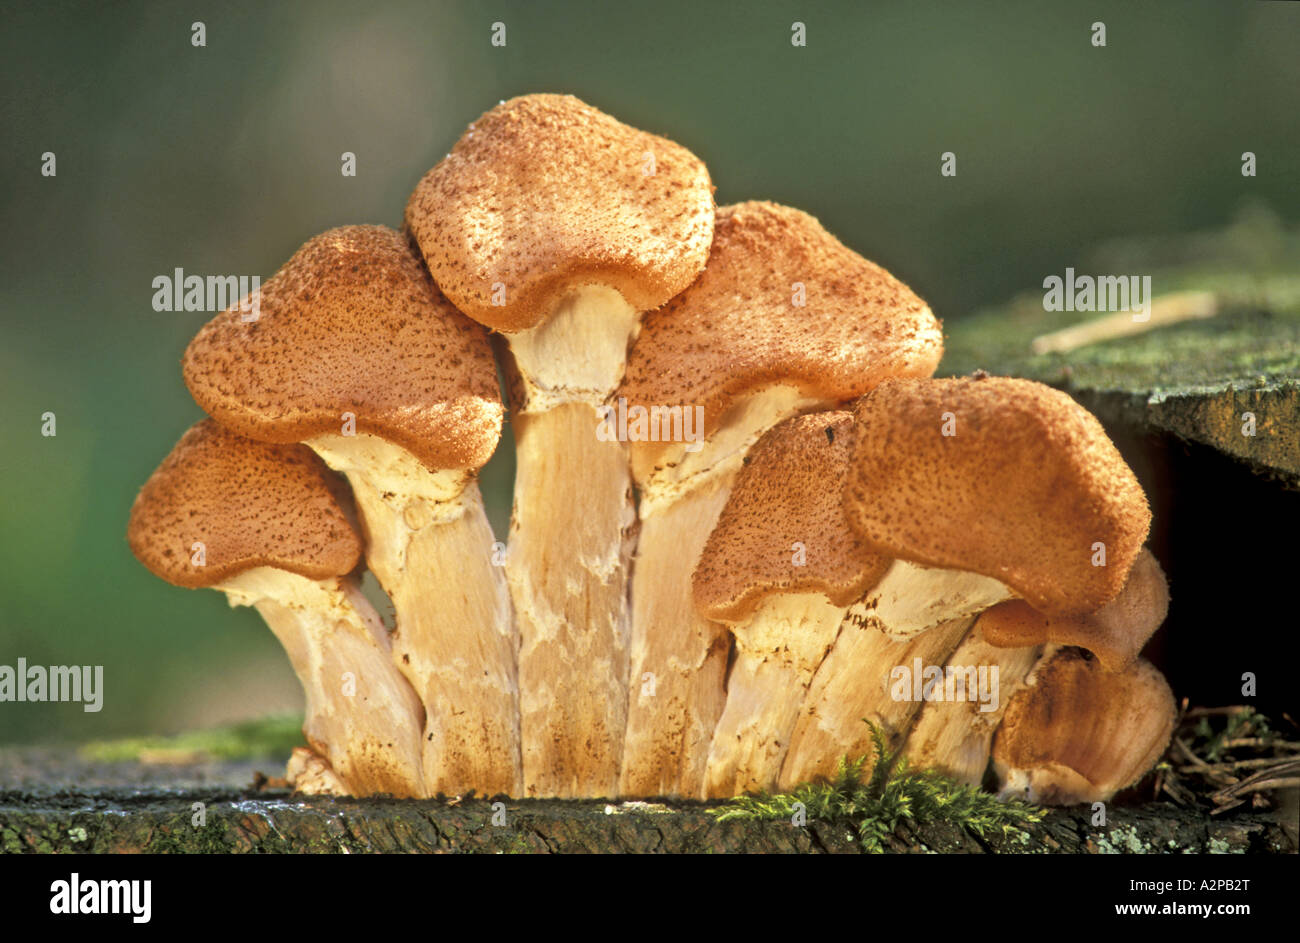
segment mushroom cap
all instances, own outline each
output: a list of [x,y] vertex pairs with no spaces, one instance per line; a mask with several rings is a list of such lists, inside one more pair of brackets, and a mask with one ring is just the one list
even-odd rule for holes
[[[985,377],[954,379],[896,379],[883,382],[854,406],[858,432],[845,499],[850,523],[873,551],[928,566],[971,571],[1002,581],[1036,609],[1053,617],[1093,612],[1117,596],[1147,535],[1151,514],[1141,486],[1096,419],[1063,392],[1026,380]],[[1105,565],[1093,566],[1095,542],[1105,544]],[[948,413],[955,419],[955,435],[943,435]]]
[[[848,525],[840,498],[852,448],[853,422],[849,412],[824,412],[791,418],[770,429],[753,447],[692,575],[695,602],[704,619],[739,622],[751,615],[765,596],[778,593],[822,592],[834,605],[849,606],[887,570],[890,561],[869,552]],[[795,565],[795,542],[803,543],[803,565]]]
[[1032,684],[1013,695],[993,742],[992,756],[1000,777],[1018,780],[1026,786],[1032,799],[1056,805],[1104,799],[1137,782],[1159,759],[1171,737],[1176,718],[1174,697],[1163,675],[1148,662],[1140,659],[1121,672],[1108,671],[1077,648],[1063,648],[1037,669]]
[[437,290],[403,235],[387,227],[366,225],[335,228],[310,240],[261,288],[258,320],[244,322],[238,305],[216,316],[194,337],[183,357],[184,380],[200,406],[225,426],[245,436],[267,442],[290,443],[341,430],[345,411],[355,414],[357,432],[373,434],[409,451],[431,471],[479,468],[492,454],[499,438],[503,413],[494,360],[485,331],[457,311]]
[[[621,393],[632,405],[704,406],[704,435],[715,433],[727,411],[745,395],[772,384],[788,384],[818,398],[838,403],[857,398],[889,376],[930,376],[942,356],[942,326],[921,299],[888,272],[843,245],[806,212],[766,202],[749,202],[719,209],[708,264],[701,278],[662,309],[644,317],[640,334],[630,351]],[[806,305],[794,304],[795,282],[804,285]]]
[[[362,552],[361,540],[348,519],[352,501],[344,483],[306,446],[261,443],[239,436],[207,418],[189,429],[143,486],[132,507],[126,535],[134,555],[157,576],[176,585],[193,588],[210,587],[253,567],[269,566],[318,580],[346,575],[356,567]],[[194,542],[204,543],[206,566],[194,566],[191,562]]]
[[[601,285],[616,289],[638,311],[655,309],[689,285],[704,267],[713,231],[713,188],[705,165],[692,153],[670,140],[632,128],[569,95],[540,94],[518,97],[500,104],[473,123],[447,156],[423,177],[408,201],[405,218],[439,287],[465,314],[495,330],[515,333],[541,324],[564,297],[580,286]],[[505,305],[492,305],[493,284],[505,285]]]
[[996,647],[1013,648],[1050,642],[1081,647],[1093,653],[1107,670],[1118,671],[1129,666],[1165,618],[1169,603],[1168,587],[1162,569],[1150,551],[1144,548],[1139,554],[1119,595],[1095,612],[1082,616],[1055,617],[1044,615],[1022,600],[1011,600],[993,607],[982,615],[979,623],[988,642]]
[[[1042,645],[1051,639],[1052,620],[1021,599],[1010,599],[992,606],[979,615],[977,623],[986,641],[996,648],[1018,648]],[[1060,621],[1073,622],[1068,618]]]

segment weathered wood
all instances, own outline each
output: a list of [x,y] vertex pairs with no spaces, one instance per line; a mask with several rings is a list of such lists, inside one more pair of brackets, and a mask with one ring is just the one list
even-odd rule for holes
[[[1163,432],[1212,447],[1293,485],[1300,482],[1300,276],[1300,249],[1296,235],[1270,229],[1268,223],[1251,222],[1247,234],[1256,241],[1243,250],[1241,231],[1210,243],[1212,262],[1196,256],[1188,242],[1162,246],[1118,246],[1096,254],[1096,262],[1080,273],[1151,274],[1155,296],[1182,291],[1209,291],[1217,297],[1220,312],[1214,317],[1160,327],[1135,335],[1094,343],[1065,352],[1032,353],[1033,338],[1107,315],[1044,311],[1042,292],[1028,293],[1005,305],[950,323],[940,375],[957,376],[981,369],[996,375],[1027,377],[1064,389],[1103,420],[1146,432]],[[1255,416],[1254,435],[1243,435],[1244,412]]]
[[[0,794],[0,851],[7,853],[353,853],[384,852],[581,853],[855,853],[860,846],[846,825],[813,821],[802,827],[783,822],[716,822],[701,804],[617,806],[592,801],[504,800],[502,807],[485,800],[468,800],[453,806],[437,801],[305,798],[278,793],[256,795],[198,790],[134,792],[121,790],[82,794],[69,793],[36,801],[23,794]],[[1277,822],[1261,814],[1242,814],[1221,821],[1167,804],[1112,808],[1107,827],[1090,826],[1090,810],[1056,810],[1024,833],[983,838],[948,824],[900,831],[890,843],[891,852],[1000,853],[1284,853],[1296,850]],[[203,825],[196,825],[196,803],[203,803]]]
[[[804,828],[785,822],[716,822],[707,804],[689,802],[608,804],[602,801],[552,800],[472,799],[461,801],[326,798],[293,796],[285,789],[255,790],[250,786],[257,766],[276,772],[283,764],[240,761],[169,765],[88,762],[68,752],[53,750],[0,751],[0,853],[347,853],[392,852],[571,853],[852,853],[861,850],[848,825],[810,820]],[[1273,815],[1242,811],[1220,819],[1162,802],[1133,806],[1111,804],[1106,827],[1091,826],[1091,809],[1055,810],[1022,834],[982,838],[949,823],[899,831],[889,844],[892,852],[1027,853],[1295,852],[1295,844]]]

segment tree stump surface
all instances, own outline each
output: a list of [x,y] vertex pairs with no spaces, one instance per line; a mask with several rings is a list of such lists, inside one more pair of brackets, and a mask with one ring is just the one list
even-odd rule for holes
[[[283,788],[253,788],[257,767],[278,772],[277,762],[214,762],[158,766],[132,762],[89,763],[68,752],[45,748],[0,751],[0,851],[7,853],[755,853],[855,853],[861,851],[849,825],[809,820],[805,827],[785,822],[717,822],[706,803],[678,801],[643,803],[552,800],[479,799],[451,800],[340,799],[296,796]],[[1164,802],[1131,806],[1111,805],[1106,826],[1093,826],[1090,807],[1054,810],[1021,833],[981,837],[949,823],[899,830],[889,842],[892,853],[1293,853],[1297,846],[1276,815],[1253,812],[1232,813],[1221,818]]]
[[[1029,378],[1065,390],[1108,425],[1117,424],[1142,433],[1163,433],[1212,447],[1289,486],[1300,484],[1300,285],[1300,255],[1287,236],[1286,245],[1252,268],[1232,257],[1155,269],[1151,282],[1154,296],[1181,291],[1213,292],[1218,299],[1219,313],[1209,318],[1156,327],[1139,334],[1089,344],[1064,352],[1034,354],[1030,345],[1036,337],[1106,316],[1092,312],[1045,311],[1043,293],[1028,293],[1009,303],[953,322],[948,328],[945,355],[937,374],[957,377],[981,369],[993,375]],[[1083,273],[1147,271],[1166,259],[1143,249],[1099,253],[1095,266]],[[1254,417],[1253,435],[1245,434],[1247,412]],[[1278,257],[1292,260],[1289,267],[1276,267]]]

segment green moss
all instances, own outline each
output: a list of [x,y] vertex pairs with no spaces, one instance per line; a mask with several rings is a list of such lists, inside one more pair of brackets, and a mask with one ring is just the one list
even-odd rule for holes
[[[1221,312],[1212,318],[1171,325],[1062,352],[1036,355],[1029,348],[1034,337],[1102,315],[1044,312],[1040,295],[1024,296],[1007,305],[953,323],[939,375],[964,375],[980,368],[993,375],[1021,377],[1053,385],[1068,392],[1104,421],[1165,433],[1210,446],[1285,481],[1300,481],[1300,439],[1291,432],[1300,422],[1300,279],[1292,271],[1245,274],[1200,266],[1166,271],[1152,278],[1159,293],[1186,290],[1210,290],[1219,295]],[[1245,435],[1244,413],[1254,415],[1255,431]]]
[[1213,318],[1176,324],[1059,353],[1033,354],[1029,346],[1034,337],[1107,315],[1043,311],[1041,294],[1021,296],[1009,304],[954,322],[949,333],[940,375],[963,375],[982,368],[993,374],[1021,376],[1075,389],[1153,394],[1273,387],[1300,379],[1300,278],[1290,272],[1251,276],[1208,269],[1182,269],[1157,273],[1152,277],[1159,294],[1187,290],[1214,291],[1220,296],[1223,311]]
[[862,772],[871,758],[841,759],[836,775],[829,781],[802,784],[788,793],[741,796],[729,801],[725,806],[711,810],[718,821],[792,820],[801,809],[809,820],[850,826],[867,851],[883,853],[885,840],[903,823],[918,826],[941,822],[958,826],[982,838],[996,834],[1009,838],[1024,833],[1020,826],[1041,821],[1043,812],[1018,801],[1003,802],[974,786],[965,785],[931,771],[914,771],[895,753],[890,753],[881,730],[868,721],[877,758],[869,779],[863,783]]
[[1227,715],[1222,729],[1216,731],[1210,716],[1201,716],[1193,730],[1193,736],[1190,747],[1194,753],[1212,764],[1220,761],[1228,748],[1227,744],[1237,738],[1247,736],[1261,740],[1264,746],[1270,745],[1277,736],[1264,716],[1253,708],[1247,706],[1235,713]]
[[131,738],[87,743],[78,750],[81,758],[94,762],[138,761],[152,753],[177,760],[234,760],[288,755],[293,748],[304,743],[301,731],[302,717],[294,715],[281,715],[225,727],[188,732],[168,737]]

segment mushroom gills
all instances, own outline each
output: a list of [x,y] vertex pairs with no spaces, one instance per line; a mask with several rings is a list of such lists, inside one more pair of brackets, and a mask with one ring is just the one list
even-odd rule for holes
[[830,408],[829,400],[808,395],[793,385],[778,382],[742,397],[724,414],[716,430],[703,441],[665,444],[633,450],[633,468],[638,484],[640,517],[645,520],[712,482],[719,481],[729,488],[751,446],[769,429],[792,415]]

